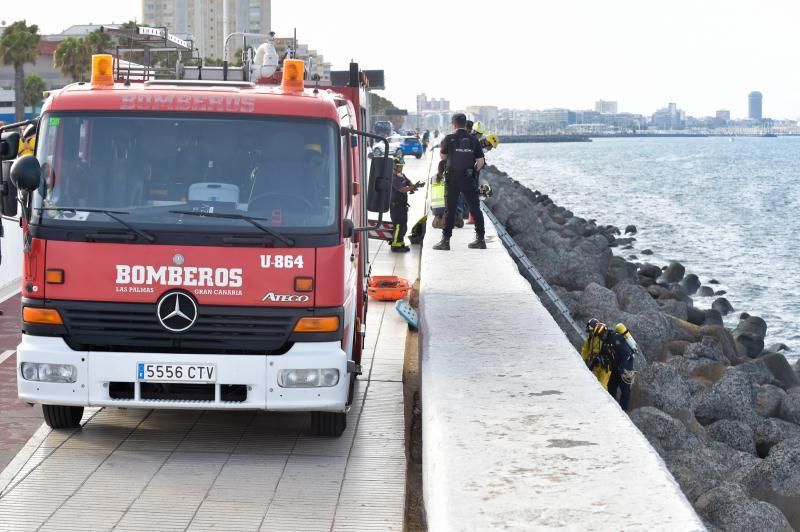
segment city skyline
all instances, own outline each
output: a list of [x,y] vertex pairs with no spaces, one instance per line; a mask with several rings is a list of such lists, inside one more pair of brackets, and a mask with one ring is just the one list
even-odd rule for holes
[[[712,116],[720,109],[730,110],[734,117],[748,117],[747,93],[756,90],[764,94],[763,115],[778,119],[800,118],[800,100],[795,96],[800,83],[800,70],[788,67],[800,60],[800,50],[794,43],[794,23],[800,16],[800,4],[787,0],[762,3],[754,0],[693,2],[685,0],[643,2],[629,0],[514,3],[509,0],[495,2],[490,8],[478,1],[466,0],[457,12],[446,5],[431,5],[399,26],[375,24],[377,15],[373,4],[360,0],[333,3],[317,2],[312,9],[299,10],[290,0],[272,0],[271,28],[279,35],[291,35],[296,27],[301,39],[315,45],[335,69],[344,69],[351,57],[367,68],[385,69],[387,89],[381,94],[405,109],[414,110],[416,94],[423,92],[450,97],[453,109],[475,104],[490,104],[508,108],[545,109],[549,108],[592,109],[597,98],[620,101],[620,111],[648,112],[670,102],[681,102],[688,115]],[[0,18],[8,22],[23,18],[40,25],[43,33],[58,33],[71,24],[122,22],[131,19],[141,20],[142,0],[82,1],[78,10],[68,2],[42,0],[34,15],[21,3],[6,5]],[[341,19],[345,11],[357,32],[330,22]],[[465,45],[463,53],[449,52],[460,39]]]

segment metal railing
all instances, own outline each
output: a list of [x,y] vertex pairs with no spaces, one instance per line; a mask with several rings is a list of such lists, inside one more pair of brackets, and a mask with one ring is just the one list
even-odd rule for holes
[[[559,317],[570,327],[572,331],[581,342],[586,338],[583,328],[576,323],[570,312],[557,293],[541,274],[522,249],[497,219],[489,208],[482,201],[481,206],[484,213],[495,226],[497,234],[521,270],[523,275],[546,297]],[[571,336],[569,331],[564,332]]]

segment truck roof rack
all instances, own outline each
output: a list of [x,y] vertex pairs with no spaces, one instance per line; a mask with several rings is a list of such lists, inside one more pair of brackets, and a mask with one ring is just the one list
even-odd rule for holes
[[150,80],[145,82],[144,85],[147,86],[177,85],[188,86],[197,86],[204,87],[213,86],[244,87],[251,88],[255,87],[255,82],[239,81],[204,80],[189,80],[167,79],[158,79],[156,80]]

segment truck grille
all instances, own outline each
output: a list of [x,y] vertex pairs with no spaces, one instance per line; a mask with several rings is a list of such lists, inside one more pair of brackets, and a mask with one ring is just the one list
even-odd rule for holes
[[48,306],[58,308],[61,313],[67,333],[65,340],[75,350],[186,353],[272,354],[281,354],[291,348],[290,337],[294,324],[300,315],[308,315],[310,311],[302,309],[200,306],[197,321],[189,330],[179,333],[170,332],[162,327],[158,320],[154,304],[125,304],[111,303],[51,301]]

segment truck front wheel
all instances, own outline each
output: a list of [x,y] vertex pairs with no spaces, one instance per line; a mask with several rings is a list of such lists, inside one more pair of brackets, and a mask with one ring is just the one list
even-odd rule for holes
[[315,434],[319,436],[334,437],[340,437],[346,428],[346,413],[336,412],[312,412],[312,429]]
[[47,425],[54,429],[66,429],[79,428],[84,411],[84,407],[56,405],[42,405],[44,419]]

